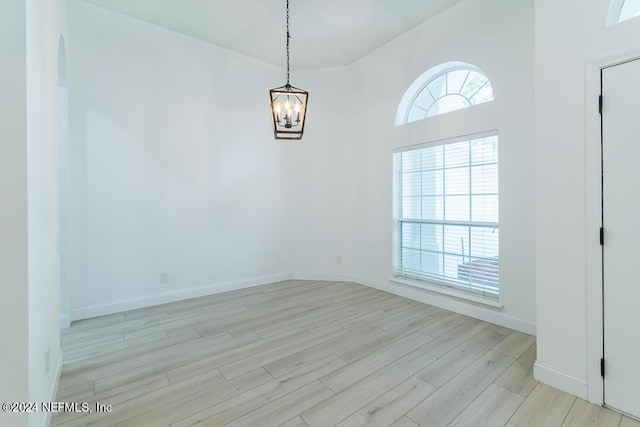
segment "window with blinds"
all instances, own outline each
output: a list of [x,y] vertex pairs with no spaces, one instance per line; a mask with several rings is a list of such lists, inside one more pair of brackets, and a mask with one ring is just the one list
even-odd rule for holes
[[493,134],[470,140],[452,142],[394,153],[395,199],[395,249],[394,260],[396,276],[443,285],[485,297],[497,299],[499,294],[499,216],[498,165],[498,135]]

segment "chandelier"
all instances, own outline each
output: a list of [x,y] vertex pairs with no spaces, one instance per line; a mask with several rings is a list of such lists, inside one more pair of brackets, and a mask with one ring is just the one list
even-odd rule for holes
[[289,17],[289,0],[286,0],[286,62],[287,80],[285,85],[270,90],[271,112],[275,139],[281,139],[300,140],[303,134],[308,96],[308,92],[294,87],[290,83],[290,42]]

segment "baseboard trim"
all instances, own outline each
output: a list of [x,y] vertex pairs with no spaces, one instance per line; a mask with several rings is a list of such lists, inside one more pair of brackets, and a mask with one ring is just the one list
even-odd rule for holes
[[91,305],[73,309],[69,319],[60,316],[60,326],[67,325],[74,321],[163,304],[193,298],[262,285],[287,280],[345,281],[352,282],[452,311],[532,335],[536,335],[536,325],[532,322],[506,315],[489,307],[479,305],[420,289],[391,282],[386,283],[348,274],[284,273],[266,276],[170,292],[149,296],[116,301],[110,303]]
[[341,281],[356,282],[355,277],[350,275],[344,274],[327,274],[305,273],[291,273],[291,279],[296,280],[302,280],[325,281]]
[[493,308],[484,305],[476,304],[470,301],[456,299],[455,297],[435,293],[430,291],[391,282],[387,283],[383,283],[368,279],[355,276],[354,281],[360,284],[431,305],[475,318],[532,335],[536,336],[536,327],[535,323],[522,319],[506,315]]
[[588,394],[588,385],[586,379],[577,377],[536,361],[534,365],[534,379],[585,400],[587,400]]
[[259,277],[248,279],[216,284],[202,287],[180,290],[143,297],[119,300],[103,304],[98,304],[75,308],[72,309],[71,316],[72,321],[80,320],[142,308],[194,298],[225,292],[258,286],[291,279],[292,277],[290,273],[283,273],[274,275]]
[[475,304],[470,301],[459,300],[454,297],[436,293],[421,289],[392,282],[384,283],[358,276],[343,274],[323,274],[293,273],[291,278],[299,280],[313,280],[346,281],[352,282],[424,303],[472,317],[532,335],[536,336],[536,324],[530,321],[506,315],[486,305]]
[[59,328],[62,329],[66,329],[70,327],[71,323],[71,318],[70,314],[63,314],[65,315],[60,315],[59,320]]

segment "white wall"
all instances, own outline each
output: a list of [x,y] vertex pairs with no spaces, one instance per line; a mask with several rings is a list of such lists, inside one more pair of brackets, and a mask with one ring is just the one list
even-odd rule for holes
[[[0,366],[0,401],[28,401],[28,291],[27,234],[27,176],[26,73],[26,10],[24,0],[4,1],[0,19],[0,56],[2,60],[2,77],[0,81],[0,130],[2,134],[0,148],[0,170],[2,174],[0,181],[0,236],[0,283],[3,294],[0,300],[0,339],[2,343],[2,362]],[[27,414],[8,414],[0,411],[0,425],[27,426]]]
[[[58,178],[58,43],[60,35],[65,32],[65,1],[45,1],[28,0],[27,5],[27,149],[28,179],[28,269],[29,279],[28,293],[29,345],[29,400],[37,402],[49,401],[54,398],[62,363],[59,339],[59,264],[58,237],[59,231]],[[33,413],[30,417],[30,426],[43,425],[48,417],[43,413]]]
[[[356,214],[351,223],[355,237],[353,274],[358,281],[382,289],[535,334],[535,241],[533,151],[533,6],[531,1],[492,0],[481,2],[463,1],[363,58],[353,65],[350,72],[355,73],[359,91],[357,98],[360,112],[357,116],[358,150],[351,162],[358,170],[355,183]],[[500,153],[500,280],[502,309],[495,309],[391,282],[392,273],[392,152],[394,148],[498,128]],[[485,72],[493,84],[495,102],[399,127],[394,126],[396,110],[405,91],[417,77],[432,67],[448,61],[461,61],[476,65]]]
[[[3,141],[0,159],[2,174],[0,192],[3,202],[0,218],[3,239],[0,245],[0,281],[3,285],[3,297],[0,306],[0,326],[3,345],[2,376],[0,383],[0,401],[25,401],[40,402],[53,400],[61,365],[58,322],[57,199],[57,147],[56,120],[57,40],[64,27],[64,2],[13,1],[2,8],[0,47],[3,60],[2,99],[0,103],[0,113],[3,118]],[[1,425],[24,426],[37,426],[46,424],[46,414],[38,413],[16,415],[2,412],[0,418]]]
[[[597,92],[586,94],[586,64],[599,59],[640,47],[640,22],[637,18],[605,29],[609,0],[598,0],[594,2],[539,0],[535,2],[536,36],[536,111],[535,133],[537,262],[536,271],[538,321],[538,356],[535,374],[537,378],[564,390],[599,403],[602,395],[598,353],[589,350],[602,344],[588,338],[598,334],[592,321],[602,315],[597,309],[587,310],[589,286],[601,286],[593,265],[601,260],[586,257],[599,251],[598,222],[591,213],[599,209],[598,158],[595,169],[584,165],[591,150],[585,142],[599,144],[598,138],[586,141],[585,129],[599,126],[598,116],[586,123],[585,115],[592,117],[597,105]],[[596,192],[596,197],[586,197]]]
[[69,224],[69,180],[70,168],[69,159],[70,155],[69,150],[69,96],[66,45],[66,41],[62,35],[59,40],[58,53],[58,85],[57,89],[58,125],[57,133],[58,139],[58,167],[59,189],[59,243],[60,269],[60,329],[69,328],[70,322],[69,267],[70,263],[69,250],[69,239],[70,235]]
[[[69,16],[73,47],[70,68],[71,140],[70,211],[71,235],[71,318],[77,319],[240,287],[288,279],[290,270],[289,216],[290,144],[273,141],[268,100],[268,89],[283,84],[284,73],[278,68],[168,30],[91,5],[75,2]],[[167,273],[168,283],[161,283],[160,274]]]
[[292,85],[310,91],[307,121],[303,141],[290,144],[288,148],[292,160],[289,166],[292,176],[290,184],[291,200],[290,209],[293,215],[290,231],[292,235],[291,260],[291,270],[295,278],[342,280],[354,270],[354,225],[362,214],[358,212],[356,180],[361,166],[358,157],[358,115],[363,111],[359,93],[353,90],[356,75],[353,68],[340,67],[327,69],[292,72]]
[[[478,5],[466,0],[348,67],[292,72],[292,84],[310,91],[309,117],[303,142],[273,142],[263,91],[285,82],[283,70],[122,15],[76,1],[69,15],[74,47],[71,69],[71,252],[72,312],[75,319],[221,290],[286,277],[349,279],[531,332],[535,330],[534,282],[533,167],[528,161],[532,157],[533,53],[533,10],[529,1],[492,1]],[[391,154],[394,147],[425,141],[438,136],[499,128],[501,140],[501,225],[502,311],[391,284]],[[492,106],[477,107],[478,120],[465,111],[400,129],[394,126],[395,111],[406,88],[428,68],[448,60],[467,61],[482,68],[493,81],[497,99]],[[158,283],[162,272],[168,273],[169,284]]]

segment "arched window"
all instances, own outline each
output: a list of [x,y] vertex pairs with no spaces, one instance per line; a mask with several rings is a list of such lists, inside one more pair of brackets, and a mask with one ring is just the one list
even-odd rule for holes
[[396,116],[396,125],[400,125],[491,101],[494,99],[491,83],[485,74],[479,69],[473,65],[460,62],[447,62],[429,70],[419,77],[409,88],[403,97]]
[[607,25],[612,25],[617,23],[622,22],[635,17],[640,16],[640,0],[612,0],[610,5],[609,14],[607,20]]
[[[499,305],[500,279],[499,242],[500,238],[499,199],[498,133],[490,124],[485,132],[470,134],[455,127],[464,119],[450,121],[453,126],[442,126],[452,135],[440,135],[446,138],[397,148],[394,153],[394,219],[393,258],[395,280],[405,284],[493,305]],[[396,125],[401,125],[494,100],[492,85],[487,76],[475,66],[460,62],[447,62],[431,69],[416,79],[403,96],[396,115]]]

